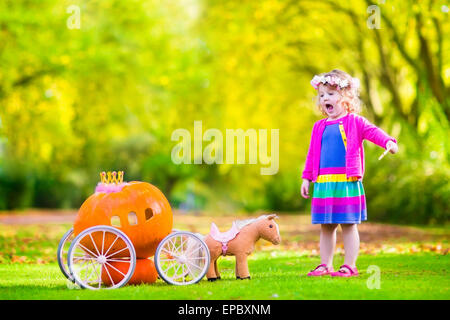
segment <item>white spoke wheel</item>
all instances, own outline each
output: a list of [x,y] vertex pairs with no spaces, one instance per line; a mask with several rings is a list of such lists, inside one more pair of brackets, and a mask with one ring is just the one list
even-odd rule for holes
[[127,283],[132,276],[134,272],[136,264],[136,255],[134,247],[131,241],[126,234],[114,227],[101,225],[89,228],[83,231],[73,240],[68,253],[68,266],[70,273],[74,280],[80,287],[88,289],[97,289],[106,288],[111,289],[121,287]]
[[157,248],[154,259],[156,269],[160,278],[170,284],[177,285],[187,285],[199,282],[205,275],[209,267],[210,261],[210,255],[209,250],[205,242],[196,235],[189,232],[180,231],[170,234],[161,241]]
[[63,236],[60,241],[57,250],[57,259],[59,267],[61,271],[67,279],[68,279],[73,282],[74,281],[70,274],[70,272],[68,268],[68,252],[70,245],[74,238],[73,233],[73,228],[70,228]]

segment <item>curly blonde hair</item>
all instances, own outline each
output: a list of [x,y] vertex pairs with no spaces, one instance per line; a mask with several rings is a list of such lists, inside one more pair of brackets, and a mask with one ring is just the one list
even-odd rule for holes
[[[327,83],[322,85],[330,86],[338,90],[341,96],[340,102],[342,103],[345,109],[349,113],[355,113],[360,114],[362,106],[361,101],[359,97],[359,86],[355,87],[355,86],[350,85],[344,88],[337,88],[337,85],[331,85]],[[319,74],[319,76],[327,77],[327,76],[339,78],[341,81],[346,80],[351,84],[353,79],[349,74],[343,71],[337,69],[333,69],[332,71],[324,73]],[[326,113],[320,105],[319,102],[319,95],[317,95],[316,100],[316,104],[320,112],[324,115],[326,115]]]

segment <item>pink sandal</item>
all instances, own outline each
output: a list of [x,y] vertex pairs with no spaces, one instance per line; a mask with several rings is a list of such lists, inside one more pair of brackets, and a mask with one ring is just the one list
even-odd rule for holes
[[[346,277],[359,276],[358,271],[356,267],[355,268],[351,268],[349,265],[343,264],[337,272],[333,272],[332,271],[331,276],[336,277]],[[346,271],[347,270],[349,271]]]
[[[319,264],[315,269],[310,271],[307,275],[310,276],[322,276],[331,274],[333,270],[330,270],[326,264]],[[323,268],[322,270],[318,270],[319,268]]]

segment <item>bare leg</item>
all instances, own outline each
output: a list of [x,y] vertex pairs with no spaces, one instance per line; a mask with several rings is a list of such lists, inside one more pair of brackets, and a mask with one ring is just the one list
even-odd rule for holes
[[320,242],[320,246],[321,264],[326,264],[329,269],[333,270],[332,262],[336,244],[336,236],[337,224],[321,224]]
[[342,229],[343,233],[343,240],[344,244],[345,254],[344,264],[346,264],[353,268],[357,267],[356,266],[356,262],[358,255],[359,251],[360,243],[359,233],[357,228],[357,224],[341,224]]

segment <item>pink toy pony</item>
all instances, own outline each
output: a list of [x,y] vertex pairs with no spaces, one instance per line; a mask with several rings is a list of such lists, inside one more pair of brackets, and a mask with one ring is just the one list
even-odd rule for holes
[[236,279],[250,279],[248,267],[247,258],[254,250],[254,244],[261,238],[262,238],[276,245],[280,243],[281,239],[278,226],[274,219],[277,218],[276,214],[264,215],[254,219],[242,220],[237,220],[233,222],[231,229],[226,232],[221,233],[214,223],[211,224],[211,229],[209,234],[205,236],[204,240],[209,248],[211,258],[210,266],[207,275],[208,281],[214,281],[221,278],[217,268],[217,259],[222,255],[234,255],[236,258]]

